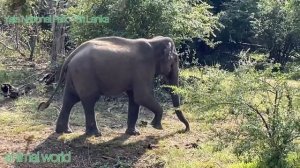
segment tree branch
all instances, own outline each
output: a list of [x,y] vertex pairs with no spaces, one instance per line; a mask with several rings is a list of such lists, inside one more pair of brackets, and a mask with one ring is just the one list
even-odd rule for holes
[[272,133],[270,131],[269,125],[267,123],[265,119],[261,113],[260,113],[258,109],[249,104],[245,103],[244,104],[246,105],[259,115],[261,119],[267,130],[269,137],[273,136],[272,135]]

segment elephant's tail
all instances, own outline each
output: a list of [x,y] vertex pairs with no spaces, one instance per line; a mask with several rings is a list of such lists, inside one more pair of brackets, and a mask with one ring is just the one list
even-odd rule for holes
[[51,96],[50,97],[47,101],[48,102],[41,102],[39,105],[37,110],[40,111],[42,111],[49,107],[49,106],[53,100],[54,95],[55,95],[61,86],[65,78],[65,73],[66,75],[68,65],[71,60],[81,49],[81,48],[85,47],[85,44],[87,43],[83,43],[83,44],[76,48],[67,58],[64,62],[60,72],[60,76],[59,79],[58,84],[55,89]]

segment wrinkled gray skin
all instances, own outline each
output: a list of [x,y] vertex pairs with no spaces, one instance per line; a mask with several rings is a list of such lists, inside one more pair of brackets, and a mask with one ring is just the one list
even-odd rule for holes
[[[129,99],[127,127],[126,133],[132,135],[139,135],[139,131],[135,127],[138,116],[140,104],[153,112],[155,116],[151,123],[155,129],[162,129],[161,121],[162,119],[163,109],[155,99],[153,95],[153,78],[158,75],[163,75],[170,85],[178,86],[178,56],[176,52],[173,40],[168,37],[157,36],[151,39],[129,39],[118,37],[106,37],[93,39],[82,44],[71,53],[64,63],[62,68],[58,85],[54,92],[47,102],[44,102],[39,105],[38,110],[43,110],[49,106],[52,101],[54,95],[65,79],[65,84],[63,100],[63,105],[57,121],[56,130],[57,133],[70,133],[69,120],[70,112],[75,103],[81,101],[84,109],[86,122],[86,134],[99,136],[100,135],[95,118],[94,105],[101,95],[110,96],[119,94],[123,92],[127,93]],[[186,125],[186,132],[190,129],[188,124],[181,111],[176,110],[177,117]],[[179,107],[180,101],[178,96],[170,92],[174,107]]]

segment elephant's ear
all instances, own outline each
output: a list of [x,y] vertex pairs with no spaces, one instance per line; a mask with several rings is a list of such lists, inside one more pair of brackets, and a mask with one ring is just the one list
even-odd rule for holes
[[172,43],[171,42],[167,42],[164,48],[163,55],[162,54],[163,60],[167,60],[165,61],[173,59],[173,54]]

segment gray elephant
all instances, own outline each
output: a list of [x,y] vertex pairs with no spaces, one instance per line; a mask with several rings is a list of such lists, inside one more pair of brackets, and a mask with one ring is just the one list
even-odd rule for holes
[[[93,39],[83,43],[73,51],[65,61],[62,67],[58,84],[54,92],[47,102],[43,102],[39,105],[38,110],[43,110],[47,108],[52,101],[54,95],[65,80],[65,85],[63,99],[63,105],[57,121],[56,130],[57,133],[70,133],[69,120],[70,112],[75,103],[81,101],[84,109],[86,122],[86,134],[91,135],[100,136],[101,134],[97,127],[94,109],[95,104],[101,95],[111,96],[126,92],[129,98],[127,128],[126,133],[132,135],[138,135],[140,134],[136,127],[140,105],[145,107],[152,111],[155,115],[151,123],[154,128],[158,129],[162,129],[161,121],[162,119],[163,109],[153,96],[153,78],[158,75],[163,75],[167,80],[170,85],[178,86],[178,63],[179,59],[172,38],[159,36],[151,39],[130,39],[114,37],[105,37]],[[190,130],[189,124],[180,110],[175,110],[179,120],[183,122],[186,127],[185,132]],[[180,103],[179,96],[170,92],[174,107],[179,107]]]

